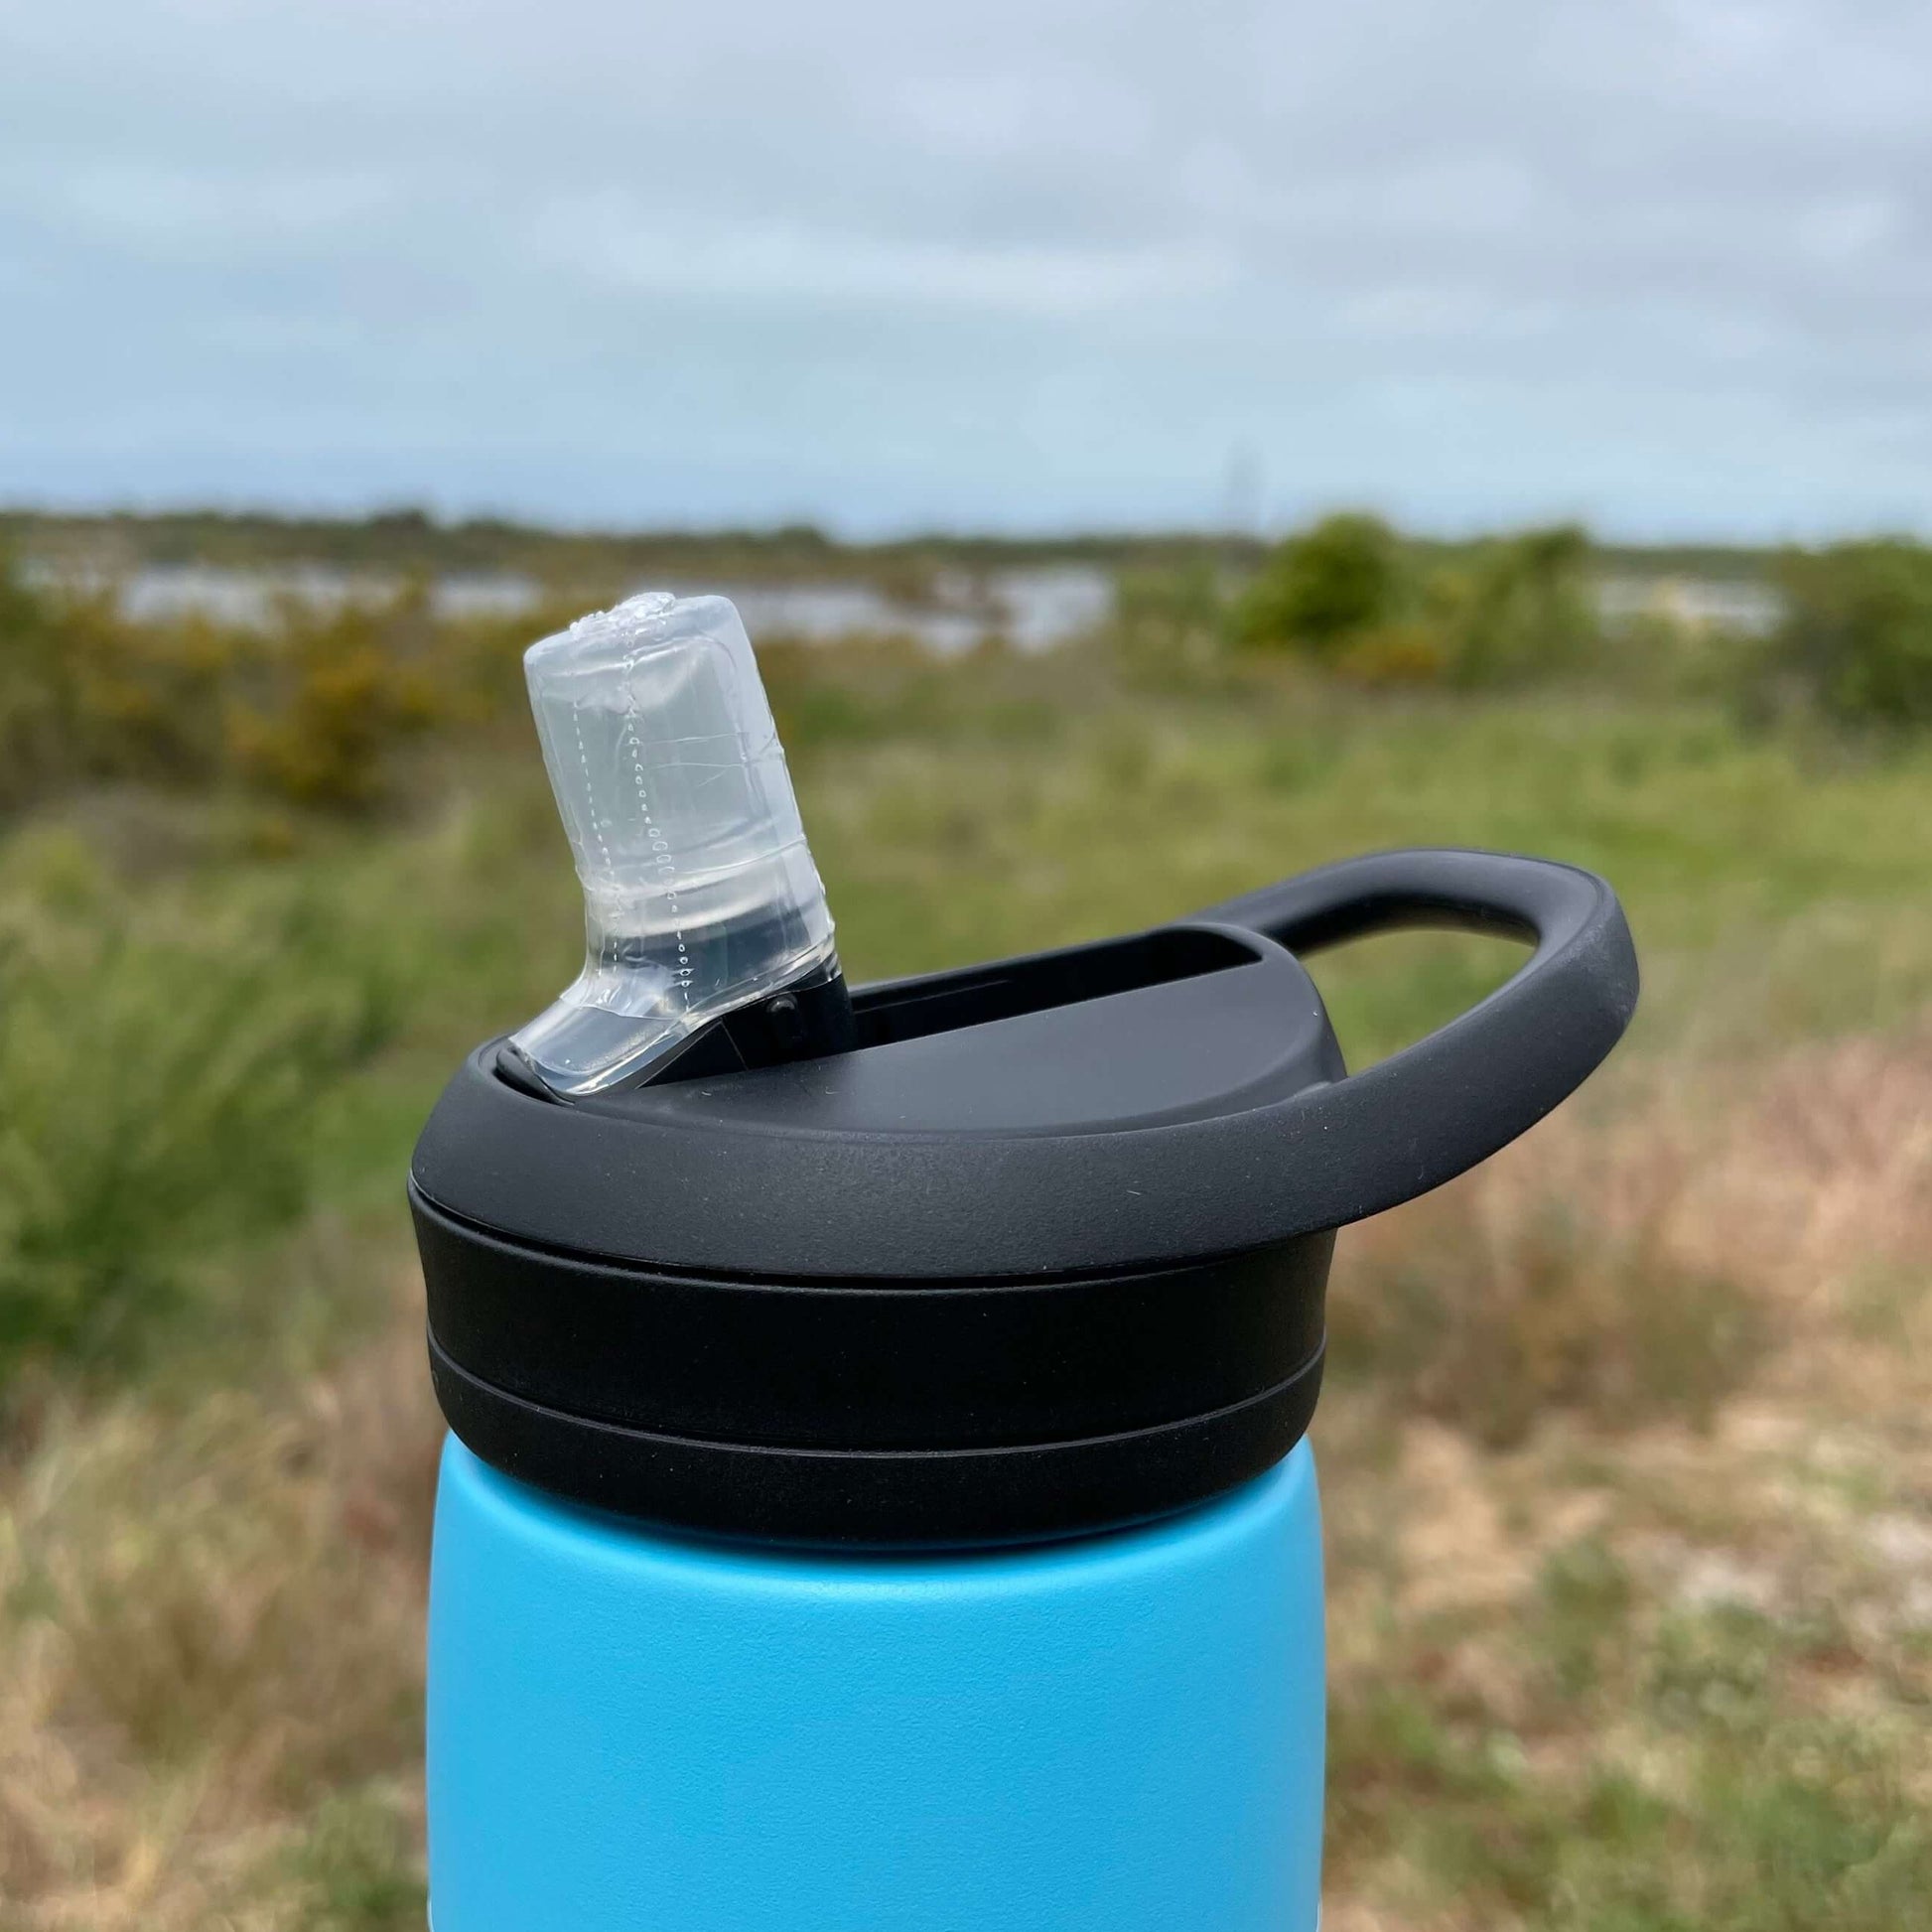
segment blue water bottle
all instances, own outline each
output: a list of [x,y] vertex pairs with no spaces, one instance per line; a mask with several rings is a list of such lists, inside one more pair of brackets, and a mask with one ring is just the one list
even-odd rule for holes
[[[1630,937],[1607,886],[1569,866],[1467,851],[1396,852],[1330,867],[1148,933],[849,992],[750,646],[727,602],[637,599],[533,648],[527,667],[541,739],[587,895],[585,973],[551,1010],[461,1067],[420,1140],[412,1174],[436,1390],[450,1425],[435,1527],[427,1709],[431,1900],[435,1932],[1312,1932],[1318,1913],[1324,1696],[1319,1533],[1308,1429],[1322,1369],[1324,1289],[1335,1229],[1432,1188],[1505,1145],[1574,1090],[1620,1036],[1637,991]],[[1423,1042],[1350,1076],[1299,952],[1409,924],[1507,932],[1535,947],[1510,983]]]

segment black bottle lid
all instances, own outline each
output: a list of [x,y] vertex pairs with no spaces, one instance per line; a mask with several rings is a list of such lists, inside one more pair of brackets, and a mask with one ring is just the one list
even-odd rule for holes
[[[1574,1089],[1616,1042],[1635,1004],[1636,964],[1619,907],[1601,880],[1564,866],[1491,854],[1418,851],[1347,862],[1137,936],[857,990],[849,1051],[748,1069],[703,1035],[648,1086],[572,1104],[529,1090],[491,1041],[464,1062],[421,1136],[410,1186],[429,1295],[430,1351],[438,1395],[458,1437],[494,1465],[567,1499],[668,1525],[729,1535],[853,1544],[958,1544],[1073,1534],[1187,1507],[1266,1469],[1307,1430],[1320,1377],[1325,1280],[1335,1228],[1436,1186],[1514,1138]],[[1350,1077],[1318,995],[1294,952],[1416,923],[1505,932],[1535,941],[1534,957],[1506,986],[1437,1034]]]

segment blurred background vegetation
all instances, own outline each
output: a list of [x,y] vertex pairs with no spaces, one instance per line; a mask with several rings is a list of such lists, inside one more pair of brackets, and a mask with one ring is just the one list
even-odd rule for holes
[[[1576,1932],[1896,1932],[1932,1897],[1932,549],[1897,539],[1786,554],[1602,552],[1570,527],[1444,545],[1339,514],[1273,545],[1207,538],[841,546],[813,531],[600,539],[401,513],[348,524],[212,516],[0,519],[0,1928],[382,1928],[420,1925],[419,1626],[435,1448],[401,1179],[414,1132],[460,1051],[542,1006],[578,964],[578,900],[524,709],[517,655],[536,634],[646,580],[844,595],[787,636],[782,597],[753,626],[851,971],[867,978],[1130,929],[1353,850],[1416,841],[1535,849],[1603,870],[1627,898],[1647,973],[1634,1040],[1576,1104],[1466,1182],[1343,1238],[1332,1305],[1336,1369],[1317,1429],[1329,1497],[1335,1662],[1329,1907],[1333,1930],[1540,1927]],[[1355,1064],[1421,1034],[1510,970],[1507,947],[1413,936],[1317,962]],[[1105,591],[1044,636],[1001,599],[1014,573],[1076,571]],[[171,572],[214,572],[217,595],[146,597]]]

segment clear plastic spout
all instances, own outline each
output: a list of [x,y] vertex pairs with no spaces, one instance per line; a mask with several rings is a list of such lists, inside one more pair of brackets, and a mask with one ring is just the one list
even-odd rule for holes
[[525,652],[526,677],[543,754],[584,893],[587,941],[584,969],[553,1005],[512,1035],[511,1046],[555,1093],[580,1096],[633,1083],[710,1022],[835,961],[832,918],[808,847],[772,716],[745,627],[730,600],[649,592],[579,621]]

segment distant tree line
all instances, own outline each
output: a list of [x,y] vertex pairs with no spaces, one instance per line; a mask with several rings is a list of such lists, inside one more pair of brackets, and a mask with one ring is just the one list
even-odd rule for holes
[[[1637,692],[1727,696],[1744,716],[1802,713],[1849,727],[1932,727],[1932,547],[1900,537],[1787,552],[1769,562],[1785,613],[1772,635],[1746,637],[1657,614],[1606,621],[1597,592],[1604,559],[1577,527],[1539,529],[1458,545],[1416,543],[1369,514],[1329,515],[1268,550],[1229,551],[1208,540],[1168,539],[1114,566],[1120,591],[1115,618],[1092,643],[1139,683],[1223,688],[1270,658],[1366,687],[1431,686],[1477,693],[1554,680],[1588,680]],[[255,792],[295,806],[353,813],[383,805],[409,777],[411,742],[466,738],[521,720],[520,647],[584,606],[582,594],[519,615],[439,619],[420,573],[388,600],[318,611],[291,602],[268,634],[196,615],[143,623],[125,617],[109,585],[74,592],[8,566],[0,549],[0,812],[87,783],[135,780]],[[809,652],[780,676],[801,720],[861,702],[849,689],[812,672]],[[801,531],[758,537],[767,555],[795,554],[827,540]],[[402,542],[415,523],[401,516],[359,526]],[[935,557],[906,546],[899,559],[910,572],[935,568]],[[954,706],[967,700],[962,673],[949,681]]]
[[[1112,569],[1216,567],[1244,573],[1256,568],[1269,545],[1251,533],[1110,530],[1035,538],[928,532],[874,542],[847,541],[808,523],[720,529],[558,530],[504,517],[442,518],[421,507],[399,507],[358,517],[303,517],[220,509],[83,514],[0,507],[0,545],[25,558],[88,562],[108,571],[187,563],[249,570],[315,564],[392,576],[513,572],[574,592],[611,583],[627,587],[643,576],[807,581],[835,576],[921,586],[938,570],[980,571],[1081,562]],[[1637,572],[1760,580],[1774,564],[1774,553],[1742,546],[1606,547],[1596,553],[1607,565]],[[1415,541],[1419,552],[1463,547]]]
[[[1619,625],[1606,622],[1593,590],[1598,563],[1586,532],[1572,525],[1533,530],[1450,549],[1413,545],[1374,515],[1332,514],[1276,546],[1234,601],[1226,618],[1233,639],[1245,647],[1291,653],[1364,683],[1429,683],[1486,689],[1551,677],[1611,674],[1663,649],[1685,662],[1696,654],[1658,619]],[[1902,536],[1781,552],[1768,571],[1782,595],[1784,619],[1765,639],[1729,638],[1715,660],[1725,683],[1756,706],[1794,700],[1845,724],[1914,727],[1932,724],[1932,546]]]

